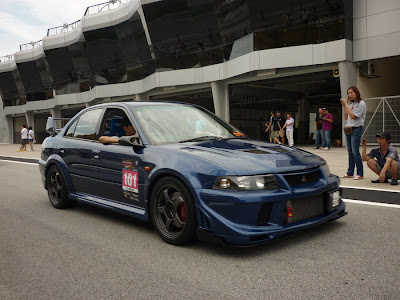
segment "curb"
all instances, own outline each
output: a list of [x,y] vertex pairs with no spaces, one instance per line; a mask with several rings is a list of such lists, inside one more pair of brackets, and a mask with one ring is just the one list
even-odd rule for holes
[[33,163],[38,164],[39,159],[23,158],[18,157],[4,156],[0,156],[0,160],[5,160],[21,162]]

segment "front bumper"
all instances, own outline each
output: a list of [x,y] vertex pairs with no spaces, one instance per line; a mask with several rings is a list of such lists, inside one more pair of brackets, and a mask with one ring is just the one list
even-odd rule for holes
[[[332,196],[335,191],[336,198],[341,191],[338,185],[339,180],[331,177],[330,182],[320,182],[320,185],[307,186],[300,188],[288,190],[283,189],[275,191],[245,192],[232,191],[198,190],[199,203],[197,207],[197,216],[199,228],[213,235],[228,244],[242,246],[256,244],[268,241],[299,230],[310,228],[341,217],[345,215],[345,203],[341,200],[335,199],[335,207],[332,207]],[[294,218],[287,216],[288,207],[293,204],[293,211]]]

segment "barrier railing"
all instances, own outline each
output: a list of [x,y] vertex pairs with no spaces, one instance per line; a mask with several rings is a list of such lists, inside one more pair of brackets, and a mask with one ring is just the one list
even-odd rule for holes
[[0,56],[0,62],[4,62],[8,61],[15,60],[14,54],[10,55]]
[[364,99],[367,107],[367,111],[365,123],[363,137],[367,138],[368,144],[375,145],[377,144],[375,134],[384,131],[390,133],[391,137],[391,144],[400,144],[400,96],[392,96],[390,97],[384,97]]
[[47,36],[68,32],[73,30],[79,28],[81,24],[81,20],[79,20],[69,24],[67,23],[65,23],[61,26],[54,27],[47,30]]
[[42,40],[38,40],[40,41],[32,41],[28,43],[24,44],[21,44],[20,47],[20,51],[31,49],[37,48],[38,47],[42,45]]
[[110,0],[110,1],[102,3],[87,7],[87,8],[84,15],[86,16],[87,15],[97,13],[104,11],[113,9],[119,7],[119,6],[127,4],[129,0]]

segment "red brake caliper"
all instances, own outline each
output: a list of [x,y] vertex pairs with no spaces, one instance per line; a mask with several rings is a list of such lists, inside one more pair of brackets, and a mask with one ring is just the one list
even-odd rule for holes
[[185,204],[183,203],[181,203],[180,208],[180,218],[183,223],[184,221],[185,223],[186,219]]

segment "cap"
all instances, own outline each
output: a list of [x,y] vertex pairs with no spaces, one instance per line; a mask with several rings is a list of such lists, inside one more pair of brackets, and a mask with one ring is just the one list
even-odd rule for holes
[[277,109],[276,113],[280,113],[279,109],[278,111]]
[[388,140],[391,140],[391,136],[390,134],[385,132],[380,132],[382,133],[378,133],[377,132],[376,137],[380,137],[384,138]]
[[325,107],[321,109],[326,110],[328,109]]

